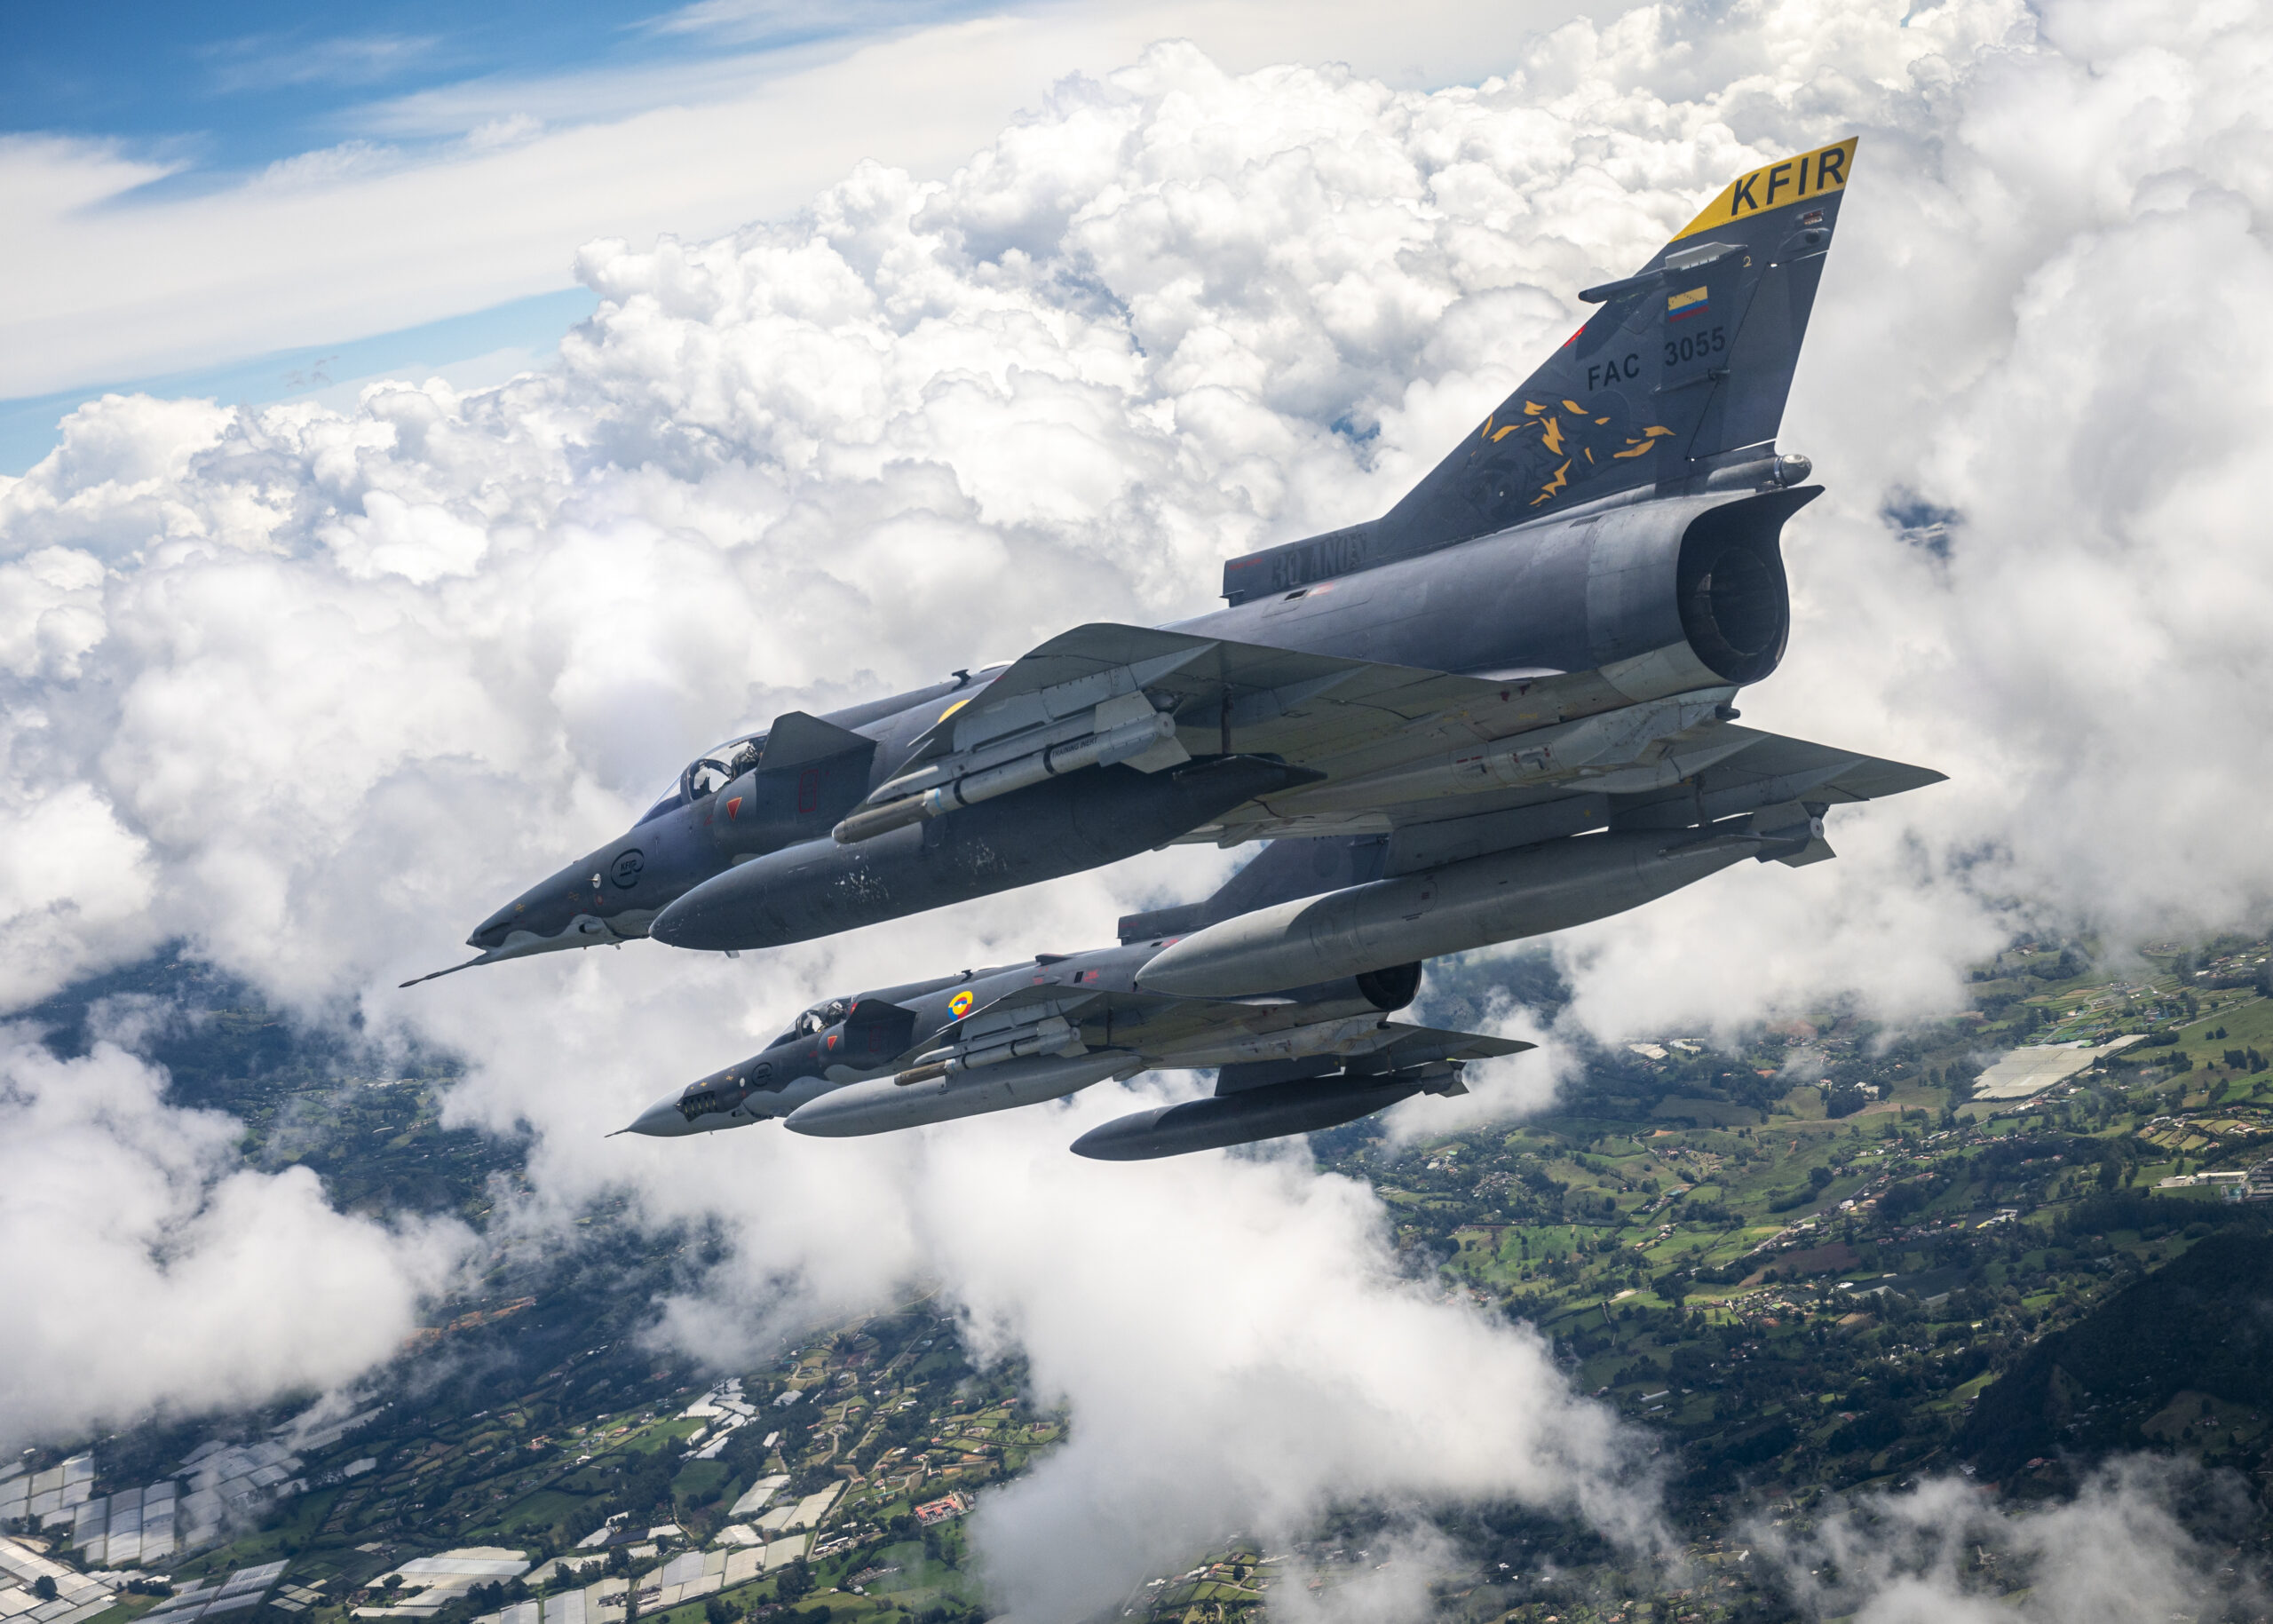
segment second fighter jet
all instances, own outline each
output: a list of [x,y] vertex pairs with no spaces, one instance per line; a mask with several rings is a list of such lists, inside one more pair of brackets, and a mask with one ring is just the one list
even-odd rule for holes
[[1313,1131],[1354,1120],[1421,1093],[1461,1094],[1463,1065],[1532,1048],[1521,1041],[1411,1026],[1388,1018],[1415,998],[1422,975],[1417,963],[1255,997],[1214,1000],[1146,994],[1134,986],[1134,973],[1165,944],[1150,939],[828,1000],[805,1011],[765,1050],[656,1102],[624,1131],[676,1137],[780,1120],[795,1133],[834,1138],[872,1135],[1042,1103],[1096,1084],[1153,1070],[1215,1069],[1213,1097],[1137,1113],[1091,1130],[1071,1147],[1099,1160],[1142,1160]]

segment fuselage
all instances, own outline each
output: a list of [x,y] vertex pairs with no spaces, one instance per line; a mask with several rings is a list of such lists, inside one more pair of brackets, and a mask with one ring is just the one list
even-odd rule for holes
[[[489,960],[655,935],[685,947],[720,949],[780,945],[1096,867],[1176,838],[1243,804],[1278,795],[1299,809],[1305,783],[1320,776],[1221,754],[1212,727],[1178,728],[1192,765],[1149,776],[1127,767],[1095,767],[848,849],[830,831],[844,812],[897,776],[940,720],[983,697],[1001,666],[821,717],[875,745],[865,759],[790,773],[756,771],[763,735],[736,740],[698,759],[631,830],[562,869],[488,918],[469,939]],[[1777,532],[1807,494],[1783,489],[1775,466],[1761,463],[1754,489],[1693,490],[1641,501],[1634,492],[1516,528],[1314,580],[1309,573],[1352,561],[1348,552],[1314,560],[1296,543],[1270,572],[1247,571],[1240,602],[1162,630],[1237,643],[1510,681],[1559,677],[1556,723],[1682,694],[1723,693],[1774,669],[1789,624]],[[1292,582],[1255,596],[1258,582]]]
[[[1136,973],[1172,939],[1162,938],[978,970],[823,1001],[803,1012],[766,1049],[657,1101],[627,1130],[661,1137],[708,1132],[782,1118],[832,1091],[904,1071],[911,1056],[978,1049],[1061,1022],[1072,1047],[1127,1058],[1125,1070],[1197,1068],[1287,1060],[1350,1046],[1417,994],[1419,967],[1240,999],[1136,997],[1083,1002],[1084,994],[1136,994]],[[1024,1008],[999,1007],[1018,994]]]

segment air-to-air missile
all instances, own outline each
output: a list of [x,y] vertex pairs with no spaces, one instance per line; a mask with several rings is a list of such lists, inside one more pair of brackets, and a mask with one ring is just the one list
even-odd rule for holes
[[1218,990],[1374,967],[1628,908],[1749,854],[1797,864],[1832,855],[1815,828],[1827,805],[1919,788],[1940,774],[1737,726],[1736,694],[1778,669],[1791,625],[1780,532],[1820,488],[1775,440],[1855,153],[1849,139],[1738,178],[1635,273],[1580,292],[1596,313],[1382,518],[1230,560],[1221,610],[1161,629],[1093,622],[1054,638],[1019,659],[824,717],[793,711],[696,759],[636,826],[498,910],[471,935],[475,963],[646,936],[679,947],[731,952],[796,942],[1105,864],[1168,842],[1377,842],[1372,887],[1181,942],[1145,986]]
[[764,1050],[657,1102],[623,1131],[671,1137],[780,1120],[796,1133],[826,1137],[863,1137],[1041,1103],[1097,1083],[1158,1069],[1216,1069],[1214,1097],[1122,1118],[1084,1135],[1072,1148],[1098,1160],[1137,1160],[1302,1133],[1354,1120],[1419,1093],[1460,1093],[1464,1063],[1531,1048],[1522,1042],[1414,1026],[1387,1018],[1415,998],[1422,971],[1414,964],[1242,999],[1192,998],[1149,994],[1135,986],[1136,972],[1163,944],[1151,939],[828,1000],[805,1011]]
[[1432,1067],[1411,1068],[1378,1075],[1347,1075],[1269,1084],[1128,1114],[1084,1133],[1070,1146],[1075,1153],[1103,1161],[1148,1160],[1324,1130],[1381,1111],[1419,1093],[1465,1091],[1452,1087],[1457,1063],[1445,1062]]

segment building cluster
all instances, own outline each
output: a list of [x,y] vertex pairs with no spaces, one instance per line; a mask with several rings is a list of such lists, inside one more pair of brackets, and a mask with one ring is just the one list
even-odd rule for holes
[[1995,1102],[2030,1098],[2095,1067],[2110,1056],[2144,1040],[2140,1034],[2126,1034],[2101,1043],[2078,1041],[2037,1044],[2011,1050],[1976,1077],[1973,1093],[1975,1099]]
[[179,1545],[178,1517],[183,1504],[175,1482],[169,1480],[86,1501],[74,1510],[70,1541],[91,1565],[113,1568],[162,1562],[171,1557]]
[[518,1603],[487,1617],[503,1620],[503,1624],[603,1624],[603,1620],[621,1621],[623,1618],[629,1581],[619,1577],[582,1588]]
[[758,1517],[769,1506],[788,1481],[787,1476],[778,1474],[759,1478],[738,1498],[729,1510],[730,1518]]
[[[210,1440],[185,1457],[174,1477],[102,1496],[95,1493],[96,1470],[91,1454],[81,1454],[39,1472],[27,1472],[20,1462],[0,1467],[0,1526],[26,1525],[68,1541],[87,1566],[100,1569],[154,1566],[215,1539],[226,1527],[251,1521],[275,1501],[306,1490],[308,1483],[297,1476],[303,1462],[286,1444],[274,1438],[245,1446]],[[305,1448],[325,1449],[378,1413],[375,1410],[322,1429],[304,1442]],[[353,1477],[376,1464],[363,1460],[343,1469],[336,1477]]]
[[690,1459],[709,1460],[717,1457],[730,1441],[733,1433],[756,1418],[757,1411],[744,1399],[741,1378],[733,1377],[717,1385],[683,1412],[685,1416],[702,1420],[706,1425],[688,1438]]
[[369,1588],[393,1592],[397,1598],[391,1605],[355,1607],[353,1615],[360,1618],[427,1619],[447,1604],[462,1599],[478,1586],[503,1583],[525,1575],[531,1566],[519,1551],[504,1548],[470,1546],[408,1561],[374,1580]]
[[187,1542],[194,1543],[226,1518],[251,1519],[272,1501],[304,1492],[308,1485],[296,1476],[303,1462],[278,1440],[269,1439],[245,1446],[210,1440],[183,1460],[181,1470],[191,1477],[192,1489],[181,1503]]
[[[271,1598],[268,1592],[281,1576],[287,1564],[277,1561],[204,1579],[179,1588],[144,1618],[160,1624],[190,1624],[191,1620],[248,1612]],[[302,1612],[310,1601],[320,1599],[316,1592],[292,1586],[292,1594],[273,1598],[288,1612]]]
[[1662,1062],[1668,1059],[1670,1050],[1680,1050],[1683,1056],[1692,1058],[1703,1052],[1705,1045],[1699,1041],[1689,1038],[1675,1038],[1662,1043],[1645,1042],[1629,1042],[1624,1046],[1628,1051],[1652,1062]]
[[0,1524],[34,1524],[44,1533],[67,1538],[88,1566],[106,1570],[170,1559],[182,1542],[178,1519],[182,1504],[176,1482],[169,1480],[101,1497],[93,1493],[96,1474],[91,1454],[81,1454],[38,1473],[25,1473],[20,1462],[0,1469]]
[[[641,1612],[660,1611],[747,1583],[806,1556],[810,1535],[802,1532],[764,1543],[718,1545],[707,1551],[687,1551],[673,1557],[642,1580],[638,1596]],[[535,1620],[507,1620],[503,1624],[535,1624]]]
[[10,1624],[82,1624],[114,1604],[115,1575],[85,1575],[51,1557],[29,1542],[0,1535],[0,1619]]
[[970,1509],[970,1498],[957,1492],[915,1507],[914,1513],[920,1524],[929,1526],[961,1517]]
[[[476,1624],[622,1624],[628,1595],[636,1599],[640,1614],[655,1613],[748,1583],[812,1554],[813,1532],[843,1493],[844,1483],[832,1484],[815,1493],[775,1503],[789,1479],[778,1474],[756,1481],[730,1509],[730,1518],[705,1549],[664,1554],[664,1547],[685,1537],[678,1526],[669,1525],[638,1531],[615,1519],[580,1541],[578,1550],[531,1571],[517,1561],[509,1574],[502,1572],[467,1578],[452,1594],[501,1578],[521,1577],[527,1588],[553,1592],[482,1616]],[[512,1552],[461,1551],[403,1565],[404,1588],[413,1582],[432,1583],[436,1563],[511,1556]],[[630,1575],[608,1575],[575,1588],[556,1588],[600,1565],[602,1552],[621,1547],[634,1566]],[[418,1616],[401,1605],[359,1610],[359,1616]],[[697,1406],[718,1406],[716,1389]]]
[[[24,1541],[0,1536],[0,1619],[10,1624],[82,1624],[114,1606],[126,1575],[109,1569],[82,1573]],[[245,1613],[265,1603],[286,1612],[299,1612],[322,1599],[318,1591],[297,1585],[277,1586],[287,1564],[276,1561],[185,1582],[141,1617],[155,1624],[192,1624],[193,1620]]]
[[91,1498],[95,1475],[91,1454],[81,1454],[36,1473],[27,1472],[20,1461],[0,1466],[0,1524],[25,1521],[35,1523],[44,1529],[58,1527],[72,1522],[77,1509]]
[[[747,1525],[750,1536],[765,1541],[817,1527],[847,1485],[838,1481],[797,1501],[772,1506],[757,1516],[754,1524]],[[745,1508],[766,1480],[736,1502],[738,1508]],[[746,1508],[739,1515],[750,1515]]]
[[2207,1186],[2220,1189],[2227,1200],[2236,1201],[2273,1200],[2273,1160],[2265,1160],[2245,1169],[2212,1169],[2194,1174],[2178,1174],[2164,1177],[2158,1182],[2158,1188]]

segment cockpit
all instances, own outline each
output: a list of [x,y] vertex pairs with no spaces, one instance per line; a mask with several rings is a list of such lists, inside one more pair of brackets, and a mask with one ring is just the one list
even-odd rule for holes
[[641,826],[676,808],[702,800],[756,767],[762,757],[767,734],[755,733],[733,739],[704,753],[685,767],[675,787],[664,794],[638,821]]
[[823,1032],[844,1020],[851,1012],[852,1000],[839,997],[819,1003],[801,1013],[791,1026],[769,1045],[769,1049]]

